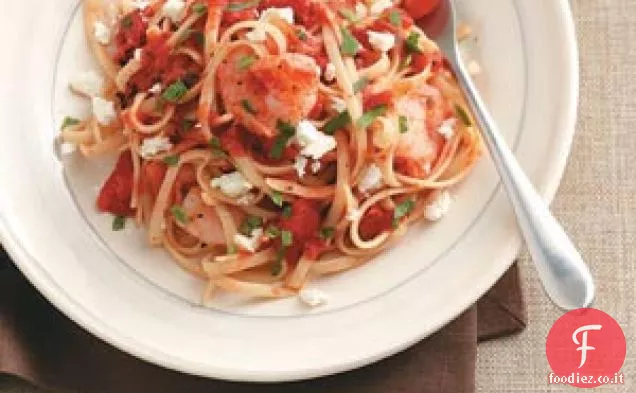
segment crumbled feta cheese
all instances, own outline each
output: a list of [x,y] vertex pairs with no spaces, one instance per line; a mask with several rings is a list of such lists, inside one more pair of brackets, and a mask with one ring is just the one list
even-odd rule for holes
[[211,180],[211,187],[218,188],[222,191],[221,192],[230,197],[235,198],[242,196],[252,189],[254,186],[246,180],[240,172],[236,171],[231,173],[223,175],[217,178]]
[[99,124],[107,126],[111,124],[117,117],[117,116],[113,102],[103,99],[104,98],[94,96],[92,99],[92,110],[95,117]]
[[149,0],[135,0],[132,5],[133,5],[133,7],[140,10],[144,10],[145,9],[150,5],[151,1]]
[[162,7],[162,15],[170,19],[174,22],[178,22],[182,20],[185,14],[186,4],[184,0],[167,0]]
[[254,229],[249,237],[241,234],[236,234],[234,237],[234,243],[240,248],[246,251],[254,253],[260,245],[263,232],[262,227]]
[[297,125],[297,135],[296,137],[299,145],[303,148],[300,154],[318,160],[328,152],[336,148],[336,141],[334,137],[323,133],[316,128],[310,121],[304,120]]
[[363,212],[359,209],[353,209],[348,212],[346,217],[348,221],[355,221],[361,219],[363,215]]
[[375,164],[371,164],[365,171],[362,177],[358,186],[359,191],[363,193],[379,188],[384,184],[383,180],[383,176],[381,171],[379,167]]
[[258,28],[257,28],[246,33],[246,37],[249,41],[254,42],[262,42],[266,41],[267,37],[265,30]]
[[246,194],[237,199],[237,203],[240,205],[245,206],[247,206],[253,203],[254,201],[254,195],[250,194]]
[[272,17],[276,17],[280,19],[285,21],[290,24],[294,24],[294,10],[290,7],[285,7],[281,8],[269,8],[263,11],[260,18],[262,21],[266,21]]
[[347,110],[347,105],[344,99],[334,96],[332,97],[331,98],[331,106],[336,112],[341,113]]
[[159,83],[155,83],[148,91],[152,94],[159,94],[162,92],[163,88],[161,84]]
[[425,210],[425,218],[430,221],[438,221],[447,214],[450,209],[452,202],[452,198],[448,192],[445,190],[440,192],[437,198],[428,205]]
[[455,118],[450,118],[444,121],[443,121],[437,131],[441,135],[447,140],[449,140],[453,137],[457,123],[458,120]]
[[100,21],[96,21],[93,26],[94,30],[94,37],[100,44],[107,45],[111,42],[111,32],[110,28]]
[[336,78],[336,69],[334,64],[330,62],[326,66],[324,74],[324,77],[326,81],[331,82],[335,80]]
[[394,47],[395,43],[395,36],[390,33],[384,33],[380,32],[368,31],[367,33],[369,42],[374,49],[381,52],[387,52]]
[[294,167],[299,177],[300,178],[301,178],[305,175],[306,171],[305,169],[308,163],[308,159],[302,155],[298,155],[295,160]]
[[144,139],[140,147],[140,155],[144,158],[148,158],[156,155],[161,152],[169,151],[173,146],[168,137],[159,136],[155,137],[149,138]]
[[134,60],[136,60],[140,61],[142,58],[142,54],[143,52],[141,48],[138,48],[134,50],[133,56]]
[[322,74],[322,70],[320,66],[317,64],[315,64],[315,72],[318,78],[320,78]]
[[355,12],[356,16],[360,19],[364,18],[367,16],[368,10],[366,6],[362,3],[359,2],[355,4]]
[[393,2],[390,0],[375,0],[371,6],[370,5],[369,11],[371,14],[376,16],[380,15],[387,9],[393,7]]
[[482,70],[480,65],[478,62],[474,60],[470,60],[467,65],[468,72],[473,76],[479,75],[480,74]]
[[103,88],[104,84],[104,80],[100,75],[93,71],[88,71],[80,74],[70,81],[70,85],[71,89],[78,93],[82,94],[89,97],[97,96],[101,95]]
[[327,294],[317,289],[309,288],[305,288],[300,291],[298,295],[300,301],[308,306],[312,307],[316,307],[327,304],[329,300],[329,298]]
[[321,169],[322,167],[322,163],[319,161],[314,161],[311,165],[311,170],[313,174],[314,174],[318,173]]

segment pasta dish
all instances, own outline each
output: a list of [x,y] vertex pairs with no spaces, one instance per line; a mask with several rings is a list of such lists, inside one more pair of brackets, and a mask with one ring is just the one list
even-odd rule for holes
[[218,290],[237,292],[255,298],[277,298],[297,295],[313,277],[337,273],[362,265],[398,241],[416,220],[439,221],[452,202],[448,189],[466,177],[481,155],[481,140],[454,77],[436,44],[413,21],[429,12],[433,0],[83,0],[84,24],[88,43],[101,70],[84,72],[69,83],[73,92],[90,100],[92,111],[85,119],[65,118],[61,131],[62,141],[73,144],[86,159],[107,154],[118,154],[117,162],[97,196],[96,209],[113,216],[113,230],[122,230],[129,221],[146,230],[149,246],[164,247],[181,267],[207,282],[206,300]]

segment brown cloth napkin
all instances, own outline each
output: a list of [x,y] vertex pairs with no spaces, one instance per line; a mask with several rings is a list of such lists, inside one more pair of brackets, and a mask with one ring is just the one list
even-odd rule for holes
[[152,365],[119,351],[87,333],[51,306],[24,278],[0,248],[0,372],[18,376],[44,388],[86,393],[138,393],[142,392],[165,393],[266,393],[271,392],[288,393],[359,393],[471,393],[475,391],[475,368],[477,343],[482,340],[505,336],[522,330],[526,324],[526,312],[521,293],[517,265],[513,266],[489,292],[474,306],[439,332],[400,354],[366,367],[342,374],[301,382],[278,384],[260,384],[234,383],[189,376]]

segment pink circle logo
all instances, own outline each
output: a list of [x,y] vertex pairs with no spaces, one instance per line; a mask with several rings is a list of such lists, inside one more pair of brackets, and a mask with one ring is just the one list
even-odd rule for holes
[[566,383],[572,386],[586,388],[592,388],[607,384],[614,384],[623,383],[622,377],[619,373],[626,356],[626,341],[622,328],[611,316],[604,312],[596,309],[588,308],[570,311],[558,319],[549,332],[546,343],[546,352],[548,361],[553,371],[548,378],[548,383]]

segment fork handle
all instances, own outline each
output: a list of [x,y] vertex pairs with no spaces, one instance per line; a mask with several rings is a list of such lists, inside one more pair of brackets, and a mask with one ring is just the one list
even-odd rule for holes
[[547,205],[539,195],[522,169],[507,145],[470,76],[462,63],[457,48],[454,56],[449,60],[480,129],[485,142],[515,211],[518,223],[545,290],[554,303],[562,309],[570,310],[589,306],[593,301],[595,289],[591,273],[578,251],[564,230],[551,213]]

